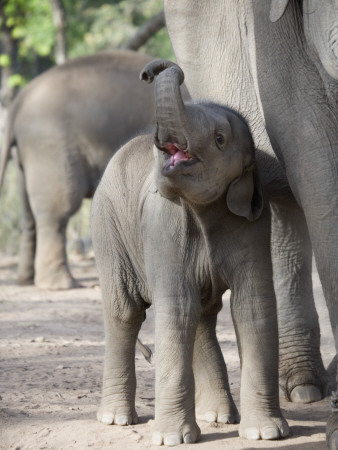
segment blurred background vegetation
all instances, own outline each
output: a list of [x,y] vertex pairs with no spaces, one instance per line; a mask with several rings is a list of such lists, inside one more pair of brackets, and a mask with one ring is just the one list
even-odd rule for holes
[[[29,0],[1,0],[0,5],[0,127],[2,131],[7,109],[17,92],[33,78],[54,65],[63,63],[65,60],[116,48],[130,48],[155,57],[174,59],[170,41],[164,25],[162,0]],[[0,254],[16,254],[18,250],[21,218],[14,161],[10,161],[6,173],[5,181],[0,194]],[[85,200],[79,212],[72,218],[68,227],[68,250],[84,254],[90,249],[90,225],[89,221],[90,201]]]

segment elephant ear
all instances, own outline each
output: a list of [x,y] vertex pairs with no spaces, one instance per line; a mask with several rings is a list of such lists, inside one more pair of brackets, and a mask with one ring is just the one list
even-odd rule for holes
[[253,169],[249,169],[244,171],[241,177],[235,179],[229,186],[226,197],[227,205],[230,211],[236,215],[243,217],[252,222],[259,218],[263,210],[264,204],[261,185],[256,167]]
[[270,20],[273,22],[277,22],[283,15],[285,11],[288,4],[289,0],[273,0],[271,1],[270,12]]

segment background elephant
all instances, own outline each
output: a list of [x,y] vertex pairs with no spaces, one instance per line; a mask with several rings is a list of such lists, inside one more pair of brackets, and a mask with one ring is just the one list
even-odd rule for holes
[[151,58],[134,52],[113,51],[73,60],[49,70],[30,82],[19,94],[10,108],[2,146],[0,169],[0,187],[2,183],[10,148],[16,145],[20,182],[20,192],[24,219],[19,258],[18,279],[23,284],[35,282],[38,287],[52,289],[65,289],[74,287],[76,283],[68,269],[65,245],[65,233],[68,220],[79,208],[84,197],[91,197],[107,163],[114,152],[131,137],[152,124],[154,119],[153,91],[138,81],[139,71]]
[[236,112],[212,103],[184,103],[179,90],[184,77],[179,67],[166,61],[157,61],[147,66],[142,73],[143,80],[151,81],[155,76],[156,120],[155,136],[142,136],[128,143],[112,158],[95,193],[92,208],[92,236],[103,296],[106,344],[102,404],[97,417],[104,423],[123,425],[136,423],[135,398],[135,343],[147,309],[152,303],[155,307],[155,331],[156,363],[154,444],[172,445],[197,441],[200,433],[195,416],[195,399],[197,413],[210,421],[233,423],[239,418],[230,393],[225,365],[215,333],[217,312],[222,308],[222,293],[230,287],[232,293],[231,303],[241,358],[241,412],[240,435],[249,439],[274,439],[288,435],[288,426],[280,411],[278,393],[278,342],[276,301],[273,287],[270,248],[270,217],[268,203],[264,204],[256,167],[253,141],[247,124]]
[[[271,196],[272,210],[272,243],[275,287],[277,296],[280,339],[280,385],[290,400],[305,402],[317,400],[325,393],[326,377],[322,364],[319,349],[320,332],[313,299],[311,281],[312,247],[328,307],[336,348],[338,348],[338,233],[337,220],[338,200],[338,127],[337,88],[338,84],[337,19],[337,2],[263,0],[240,2],[230,0],[201,4],[197,9],[193,0],[165,1],[166,22],[176,56],[186,75],[186,84],[192,97],[221,102],[239,110],[249,121],[257,147],[268,156],[277,155],[271,164],[270,174],[263,173]],[[338,447],[338,414],[332,414],[328,424],[327,435],[333,449]],[[292,190],[292,195],[279,174],[283,174]]]

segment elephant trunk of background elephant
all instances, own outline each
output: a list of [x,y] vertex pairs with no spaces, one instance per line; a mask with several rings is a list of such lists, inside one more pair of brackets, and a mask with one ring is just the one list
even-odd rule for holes
[[184,75],[182,71],[176,64],[165,61],[157,60],[147,65],[140,75],[141,79],[151,83],[156,75],[155,86],[156,120],[156,133],[155,138],[158,142],[159,147],[163,147],[168,143],[172,143],[177,145],[183,150],[187,148],[187,140],[184,134],[187,124],[187,119],[185,107],[182,97],[180,86],[184,80]]

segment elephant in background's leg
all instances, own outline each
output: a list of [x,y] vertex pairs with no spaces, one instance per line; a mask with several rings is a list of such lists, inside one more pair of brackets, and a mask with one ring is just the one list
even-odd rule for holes
[[18,173],[19,196],[21,202],[22,220],[22,232],[20,242],[18,268],[18,284],[24,284],[31,283],[34,279],[34,264],[36,248],[36,226],[34,216],[29,201],[25,186],[25,176],[23,170],[19,168]]
[[[82,170],[80,157],[65,171],[57,171],[52,167],[44,164],[40,166],[38,161],[32,162],[26,166],[25,174],[26,188],[35,222],[36,238],[34,274],[35,272],[34,282],[38,287],[48,289],[66,289],[77,285],[68,268],[65,264],[67,260],[66,247],[66,229],[69,218],[80,208],[82,200],[86,195],[87,186],[86,179],[86,172]],[[56,166],[63,167],[68,163],[65,155],[59,153],[55,159]],[[49,148],[57,151],[57,143]],[[36,172],[40,174],[39,178],[35,177]]]

